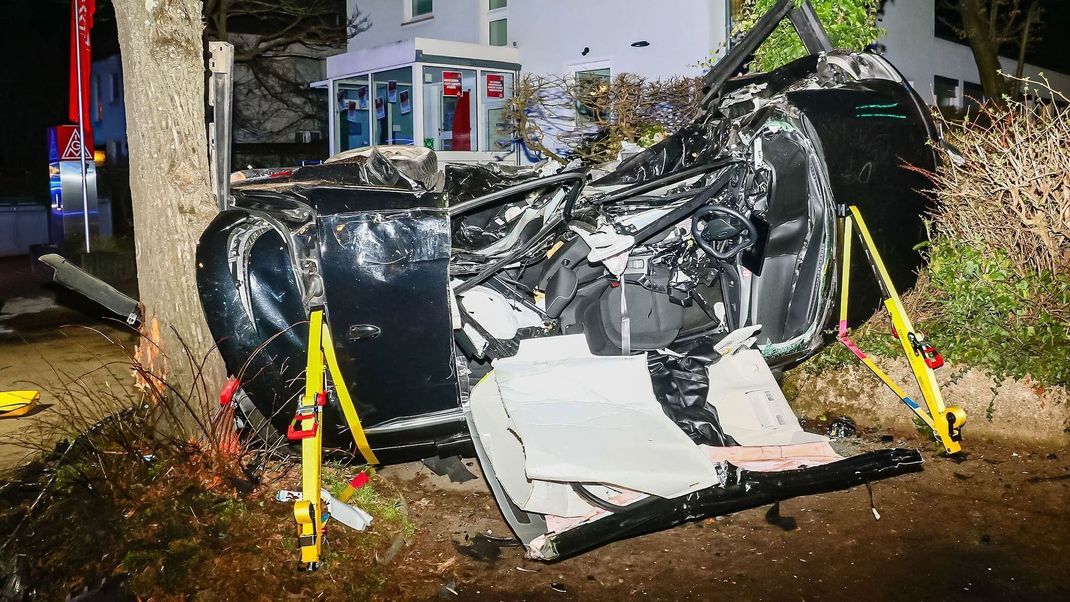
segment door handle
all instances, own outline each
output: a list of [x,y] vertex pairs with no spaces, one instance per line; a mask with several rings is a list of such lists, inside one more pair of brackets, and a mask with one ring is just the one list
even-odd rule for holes
[[358,324],[350,327],[348,333],[348,340],[367,340],[377,338],[381,333],[381,329],[375,325],[367,324]]

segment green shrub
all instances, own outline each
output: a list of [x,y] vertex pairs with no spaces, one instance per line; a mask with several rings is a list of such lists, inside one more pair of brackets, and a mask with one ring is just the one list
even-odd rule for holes
[[[860,51],[876,41],[885,31],[877,26],[877,12],[880,4],[880,0],[809,0],[823,24],[834,48]],[[757,51],[752,66],[759,71],[769,71],[808,54],[790,22],[785,19]],[[747,0],[742,17],[737,24],[736,31],[741,32],[749,29],[779,0]]]
[[987,255],[998,250],[1011,260],[1014,272],[1026,279],[1047,272],[1065,278],[1070,277],[1070,147],[1070,109],[1066,108],[1067,97],[1054,90],[1044,81],[1015,80],[1036,97],[1053,99],[1042,103],[1005,99],[1004,106],[984,105],[977,114],[962,122],[949,121],[937,115],[947,140],[958,152],[951,152],[945,147],[937,147],[944,159],[934,173],[929,174],[934,184],[931,193],[937,201],[932,221],[936,233],[953,240],[968,241]]
[[1070,319],[1070,280],[1054,276],[1049,270],[1023,274],[1016,270],[1016,262],[1003,250],[940,238],[933,243],[929,251],[928,286],[920,293],[926,295],[926,318],[918,325],[949,359],[984,369],[998,378],[1031,376],[1042,384],[1070,385]]
[[[1056,277],[1049,271],[1020,275],[1015,262],[1004,251],[939,237],[928,248],[929,263],[916,289],[904,295],[913,323],[953,364],[981,369],[998,379],[1006,377],[1020,378],[1029,375],[1041,385],[1070,385],[1070,314],[1070,279]],[[851,332],[852,339],[869,355],[895,357],[902,353],[900,343],[890,335],[888,315],[882,309],[875,317]],[[855,357],[842,345],[834,344],[806,364],[807,372],[816,373],[857,363]]]

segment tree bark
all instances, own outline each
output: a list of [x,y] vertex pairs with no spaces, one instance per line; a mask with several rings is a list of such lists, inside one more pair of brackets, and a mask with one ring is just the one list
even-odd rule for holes
[[1003,96],[1006,91],[1006,80],[999,72],[1002,67],[999,58],[999,42],[996,38],[994,20],[999,12],[995,10],[990,11],[988,6],[992,0],[958,0],[958,9],[962,23],[962,28],[965,33],[974,58],[985,95],[989,100],[998,105],[1003,105]]
[[[205,107],[205,70],[202,40],[202,0],[113,0],[123,63],[135,240],[140,296],[145,309],[145,330],[152,341],[143,339],[138,358],[166,378],[170,403],[181,403],[176,398],[180,393],[186,402],[176,406],[195,410],[179,412],[190,428],[210,413],[213,395],[225,378],[225,368],[216,352],[199,303],[196,284],[195,248],[200,233],[218,211],[210,182]],[[194,382],[206,353],[202,382]]]

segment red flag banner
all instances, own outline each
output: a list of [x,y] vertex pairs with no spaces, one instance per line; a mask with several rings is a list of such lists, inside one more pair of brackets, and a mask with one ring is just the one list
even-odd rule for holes
[[[88,121],[91,91],[90,86],[91,64],[91,44],[90,33],[92,29],[96,0],[71,0],[72,9],[70,71],[69,120],[77,124],[79,120],[78,86],[79,82],[78,64],[80,59],[81,65],[82,110]],[[88,128],[90,123],[86,123],[84,127]]]

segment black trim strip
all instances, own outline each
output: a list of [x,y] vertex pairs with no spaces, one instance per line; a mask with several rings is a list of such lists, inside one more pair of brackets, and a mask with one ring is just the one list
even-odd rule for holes
[[417,50],[415,57],[416,62],[441,63],[453,65],[497,69],[516,72],[521,71],[521,64],[503,61],[474,59],[468,58],[425,54],[422,50]]
[[638,507],[630,506],[600,519],[559,533],[548,534],[540,551],[545,560],[560,560],[620,540],[673,527],[684,522],[724,515],[792,498],[841,490],[873,481],[921,471],[923,459],[917,450],[888,449],[870,452],[817,467],[775,472],[753,472],[730,466],[729,483],[703,489],[680,497],[669,499],[653,497],[651,502]]

